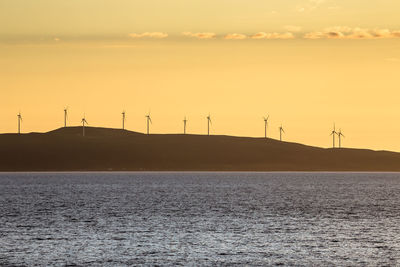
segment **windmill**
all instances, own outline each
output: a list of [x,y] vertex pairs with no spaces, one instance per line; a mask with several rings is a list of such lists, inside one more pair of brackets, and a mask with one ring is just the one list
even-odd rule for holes
[[341,137],[344,137],[345,139],[345,137],[341,131],[341,128],[337,134],[339,139],[339,148],[341,148]]
[[263,118],[265,123],[265,138],[267,138],[267,128],[268,124],[269,114],[268,116]]
[[285,133],[284,128],[283,130],[282,124],[279,128],[280,136],[280,141],[282,141],[282,133]]
[[21,128],[22,116],[20,112],[19,112],[17,116],[18,120],[18,134],[22,133],[21,132]]
[[211,119],[210,113],[207,117],[207,132],[209,136],[210,134],[210,125],[212,124]]
[[125,127],[126,113],[124,109],[122,113],[121,112],[122,116],[122,128],[124,131]]
[[145,117],[147,118],[147,133],[149,136],[149,123],[153,123],[152,122],[150,115],[150,111]]
[[83,132],[83,136],[85,136],[85,124],[88,124],[87,119],[86,121],[85,114],[81,121],[82,122]]
[[65,107],[64,110],[64,127],[67,127],[67,123],[68,113],[68,107]]
[[184,134],[186,134],[186,129],[187,121],[188,121],[185,115],[183,122],[184,124]]
[[339,134],[337,133],[335,127],[335,123],[332,131],[330,135],[332,135],[333,141],[333,148],[335,148],[335,135]]

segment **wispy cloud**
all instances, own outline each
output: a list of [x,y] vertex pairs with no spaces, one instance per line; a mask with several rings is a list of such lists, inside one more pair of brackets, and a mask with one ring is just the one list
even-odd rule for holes
[[310,39],[373,39],[394,38],[400,38],[400,31],[393,31],[386,29],[370,29],[356,28],[336,26],[336,27],[327,28],[322,31],[317,31],[306,33],[303,38]]
[[299,12],[303,12],[312,11],[316,9],[321,5],[327,1],[325,0],[309,0],[305,2],[302,5],[298,5],[296,9]]
[[135,33],[131,33],[130,32],[129,37],[134,38],[155,38],[160,39],[168,37],[168,35],[167,33],[159,32],[146,32],[142,33],[139,33],[141,34]]
[[[312,39],[310,40],[319,39],[379,39],[400,38],[400,30],[395,30],[375,28],[371,29],[355,27],[341,26],[330,27],[318,31],[304,32],[300,26],[287,25],[283,27],[288,31],[284,32],[258,32],[253,34],[231,33],[219,36],[215,33],[211,32],[182,32],[182,35],[190,38],[201,39],[215,39],[238,40],[242,40],[251,39],[255,40],[270,39],[280,39],[284,40],[293,39]],[[143,33],[131,33],[127,36],[131,38],[150,38],[161,39],[169,37],[168,33],[158,32],[145,32]],[[54,36],[53,40],[57,42],[62,40],[59,38]]]
[[215,33],[207,32],[199,32],[195,33],[189,32],[183,32],[182,35],[189,37],[191,37],[199,39],[212,39],[216,38],[216,34]]
[[296,37],[290,32],[280,33],[272,32],[274,33],[259,32],[251,36],[252,39],[293,39]]
[[235,40],[254,39],[293,39],[296,37],[290,32],[279,33],[275,32],[259,32],[252,35],[248,35],[239,33],[234,33],[228,34],[224,36],[224,39],[229,40]]
[[238,33],[231,33],[233,34],[228,34],[224,36],[224,39],[231,40],[243,40],[248,38],[247,35],[242,34]]

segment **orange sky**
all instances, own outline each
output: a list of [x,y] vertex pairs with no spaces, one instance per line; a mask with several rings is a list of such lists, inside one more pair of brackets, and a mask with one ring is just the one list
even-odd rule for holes
[[213,119],[212,133],[248,136],[264,136],[263,116],[270,114],[269,135],[276,139],[279,135],[278,128],[282,122],[286,132],[285,140],[327,147],[331,145],[330,131],[334,122],[345,133],[344,146],[394,150],[399,151],[400,121],[398,77],[400,68],[400,40],[398,20],[395,16],[400,10],[398,1],[371,1],[360,6],[357,1],[294,1],[290,4],[283,1],[254,1],[251,6],[247,1],[165,1],[89,1],[38,0],[34,7],[30,1],[4,1],[0,2],[0,78],[2,101],[0,108],[0,132],[16,132],[18,110],[23,114],[23,132],[46,131],[63,125],[63,106],[70,106],[70,125],[77,125],[84,113],[91,126],[120,127],[122,109],[127,111],[127,129],[145,132],[145,114],[151,110],[153,122],[151,133],[176,133],[182,131],[184,115],[188,117],[188,132],[204,134],[207,126],[205,117],[210,113]]

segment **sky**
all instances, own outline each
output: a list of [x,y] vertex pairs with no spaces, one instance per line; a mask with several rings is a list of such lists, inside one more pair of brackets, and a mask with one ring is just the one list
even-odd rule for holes
[[264,133],[264,116],[270,115],[268,136],[279,139],[278,127],[282,125],[285,130],[284,140],[325,147],[333,145],[330,133],[334,124],[344,133],[343,146],[400,151],[399,73],[400,69],[400,1],[394,0],[188,0],[0,0],[0,93],[2,101],[0,108],[0,132],[15,132],[17,128],[17,115],[20,111],[23,117],[22,132],[42,132],[63,126],[63,109],[68,105],[69,112],[68,125],[78,125],[84,114],[90,126],[121,127],[121,112],[126,109],[128,129],[141,132],[146,130],[145,115],[150,111],[153,122],[150,129],[153,133],[182,133],[184,116],[188,118],[188,133],[205,134],[207,130],[206,116],[210,114],[212,118],[211,134],[263,137]]

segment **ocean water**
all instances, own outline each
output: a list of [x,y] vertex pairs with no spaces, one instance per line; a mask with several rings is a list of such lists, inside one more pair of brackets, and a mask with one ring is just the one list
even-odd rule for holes
[[0,266],[66,266],[189,265],[274,265],[319,266],[324,265],[357,266],[400,265],[400,173],[196,173],[182,172],[172,173],[155,172],[151,173],[0,173]]

